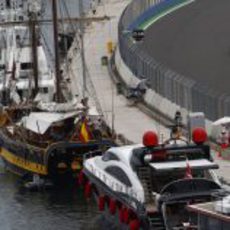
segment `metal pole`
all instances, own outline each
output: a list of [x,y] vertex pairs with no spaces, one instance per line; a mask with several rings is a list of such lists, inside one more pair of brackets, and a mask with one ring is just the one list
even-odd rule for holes
[[55,67],[56,85],[56,102],[61,102],[61,97],[60,80],[60,71],[59,66],[60,68],[59,55],[58,37],[58,31],[57,14],[57,0],[52,0],[52,4],[53,18],[53,30],[54,42],[55,60]]
[[[82,91],[82,97],[85,98],[86,88],[86,65],[85,60],[84,43],[84,22],[82,21],[80,21],[80,37],[81,51],[82,67],[82,80],[83,84]],[[84,17],[83,1],[79,0],[79,10],[80,18],[84,18]]]

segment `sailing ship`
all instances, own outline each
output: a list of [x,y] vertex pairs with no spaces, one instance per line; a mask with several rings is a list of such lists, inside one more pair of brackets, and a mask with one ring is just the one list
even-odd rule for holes
[[118,147],[113,147],[104,152],[97,151],[85,155],[83,172],[81,178],[82,183],[84,182],[85,196],[89,197],[92,191],[95,195],[99,210],[107,212],[114,222],[119,223],[120,228],[130,225],[128,229],[197,229],[197,218],[187,210],[187,204],[192,204],[211,201],[216,199],[217,194],[225,193],[221,184],[213,170],[218,168],[218,165],[213,161],[209,145],[206,144],[207,134],[203,128],[197,127],[192,130],[192,140],[186,139],[180,135],[181,128],[176,125],[172,127],[171,139],[159,144],[157,133],[150,131],[146,132],[143,137],[143,144]]
[[[57,11],[57,4],[56,0],[52,0],[53,14],[53,24],[55,52],[55,75],[56,91],[54,96],[55,102],[46,102],[42,101],[38,104],[31,100],[23,106],[9,106],[4,109],[1,114],[0,142],[1,150],[1,156],[5,164],[7,169],[26,178],[33,179],[33,182],[40,184],[47,180],[57,183],[61,181],[66,182],[66,178],[70,178],[73,181],[80,170],[82,166],[82,162],[83,154],[92,150],[102,149],[106,149],[114,144],[111,131],[104,121],[102,115],[94,112],[92,108],[88,103],[88,98],[83,98],[79,103],[74,100],[70,102],[66,101],[61,91],[60,69],[57,24],[58,24]],[[38,83],[37,79],[38,71],[36,62],[38,58],[36,43],[33,42],[33,61],[35,86],[35,90],[30,95],[34,99],[38,92]],[[36,41],[36,15],[33,10],[30,13],[31,17],[30,21],[32,36]]]
[[[0,55],[0,96],[2,105],[8,105],[12,103],[18,104],[19,103],[26,100],[36,89],[38,93],[42,93],[47,100],[51,100],[54,92],[54,76],[50,71],[45,53],[44,48],[41,44],[40,39],[36,37],[30,40],[32,33],[30,27],[23,25],[18,25],[15,23],[22,21],[28,20],[31,18],[26,14],[30,10],[25,2],[15,1],[5,1],[1,3],[0,22],[1,20],[0,29],[1,46]],[[34,12],[35,18],[41,10],[38,4]],[[32,77],[35,73],[37,76],[37,81],[32,81]],[[33,57],[38,59],[36,61],[32,59],[32,50],[34,54]],[[36,62],[37,66],[32,66]],[[13,23],[10,25],[6,22]],[[40,71],[37,73],[34,71]],[[31,45],[31,40],[33,41]],[[31,90],[31,92],[27,91]]]

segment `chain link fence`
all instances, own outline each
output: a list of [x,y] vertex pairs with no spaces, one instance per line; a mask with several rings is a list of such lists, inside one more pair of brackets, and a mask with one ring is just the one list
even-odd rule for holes
[[133,0],[127,7],[123,13],[119,22],[119,48],[121,56],[126,65],[127,65],[136,77],[148,79],[150,86],[155,92],[168,99],[174,103],[190,111],[196,112],[197,111],[203,111],[208,119],[213,121],[219,118],[230,114],[230,97],[226,95],[217,93],[216,91],[208,88],[191,79],[181,75],[167,68],[160,63],[156,62],[154,58],[145,53],[133,40],[131,34],[127,31],[130,26],[140,15],[144,14],[146,10],[159,4],[170,2],[170,0]]

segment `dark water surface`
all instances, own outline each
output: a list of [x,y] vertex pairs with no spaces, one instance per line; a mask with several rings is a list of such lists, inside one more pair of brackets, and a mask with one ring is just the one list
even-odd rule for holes
[[54,230],[65,230],[100,229],[100,214],[93,200],[89,202],[85,201],[82,190],[77,189],[62,189],[39,192],[31,192],[21,188],[18,177],[13,175],[10,173],[5,171],[1,162],[0,167],[0,230]]

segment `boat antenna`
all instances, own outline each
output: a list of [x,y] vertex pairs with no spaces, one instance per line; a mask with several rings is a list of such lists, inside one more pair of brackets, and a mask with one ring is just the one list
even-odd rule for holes
[[61,94],[60,81],[60,66],[59,53],[58,36],[58,27],[57,10],[57,0],[52,0],[52,4],[53,22],[53,30],[54,42],[55,60],[55,67],[56,85],[56,99],[55,97],[56,102],[60,103],[62,100]]
[[82,91],[82,97],[85,98],[86,88],[86,66],[85,59],[84,42],[84,20],[83,20],[85,15],[84,14],[83,1],[81,0],[79,0],[79,15],[82,20],[80,22],[80,40],[81,52],[82,68],[82,80],[83,84]]

